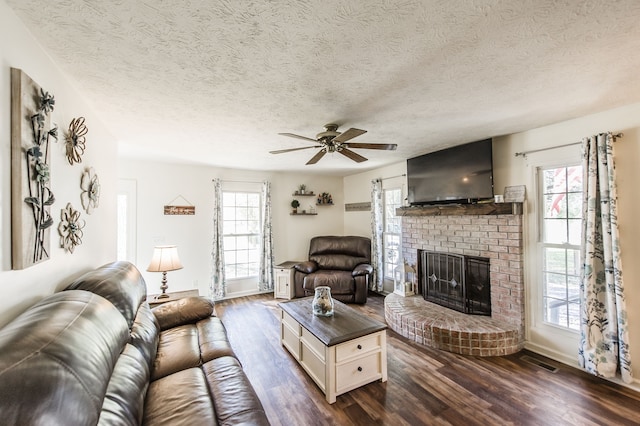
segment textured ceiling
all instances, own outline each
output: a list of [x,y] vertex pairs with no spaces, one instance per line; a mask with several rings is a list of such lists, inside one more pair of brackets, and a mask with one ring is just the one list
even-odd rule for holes
[[[221,1],[199,0],[5,0],[119,138],[120,154],[236,168],[316,172],[343,175],[399,161],[443,147],[499,135],[513,133],[640,101],[640,1],[592,1],[354,0]],[[370,160],[357,164],[339,154],[326,155],[317,165],[304,166],[316,149],[273,155],[267,151],[308,146],[306,141],[277,135],[285,131],[313,138],[329,122],[369,131],[352,142],[399,144],[396,152],[356,149]]]

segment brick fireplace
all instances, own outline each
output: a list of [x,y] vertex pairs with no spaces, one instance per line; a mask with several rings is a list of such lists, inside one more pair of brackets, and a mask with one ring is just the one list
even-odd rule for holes
[[524,290],[522,244],[522,224],[521,203],[495,204],[491,203],[487,205],[465,206],[415,207],[398,209],[398,214],[402,216],[402,243],[403,257],[411,264],[418,264],[419,251],[448,253],[489,259],[490,281],[491,317],[481,317],[469,315],[436,305],[424,300],[421,295],[406,298],[393,294],[385,298],[385,316],[390,327],[401,334],[423,344],[465,354],[489,356],[501,355],[516,352],[522,348],[524,340]]

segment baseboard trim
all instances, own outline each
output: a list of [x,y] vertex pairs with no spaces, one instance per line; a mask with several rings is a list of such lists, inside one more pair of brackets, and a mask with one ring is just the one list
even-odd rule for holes
[[[577,359],[577,354],[575,359],[552,350],[543,346],[537,345],[530,342],[525,342],[525,349],[535,353],[549,358],[556,361],[577,369],[583,370],[579,365]],[[631,383],[626,383],[617,377],[612,378],[601,378],[603,379],[621,386],[640,392],[640,380],[635,377]]]

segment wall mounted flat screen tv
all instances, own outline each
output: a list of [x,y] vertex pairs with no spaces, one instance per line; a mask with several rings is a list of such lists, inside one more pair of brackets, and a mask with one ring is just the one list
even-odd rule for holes
[[492,139],[487,139],[452,147],[413,158],[407,159],[408,200],[410,205],[421,205],[451,203],[472,203],[493,198],[492,147]]

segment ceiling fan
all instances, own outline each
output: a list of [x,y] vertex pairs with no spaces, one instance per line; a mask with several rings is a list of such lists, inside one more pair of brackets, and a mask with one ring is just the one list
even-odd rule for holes
[[317,163],[326,153],[338,152],[354,161],[359,163],[368,160],[350,149],[351,148],[362,149],[395,150],[398,144],[383,144],[359,143],[347,142],[350,140],[367,132],[366,130],[351,128],[342,133],[337,131],[339,125],[331,123],[325,125],[325,131],[317,134],[315,139],[290,133],[278,133],[281,135],[311,141],[317,144],[316,145],[304,147],[270,151],[271,154],[277,154],[306,149],[313,148],[322,148],[305,164],[309,165]]

